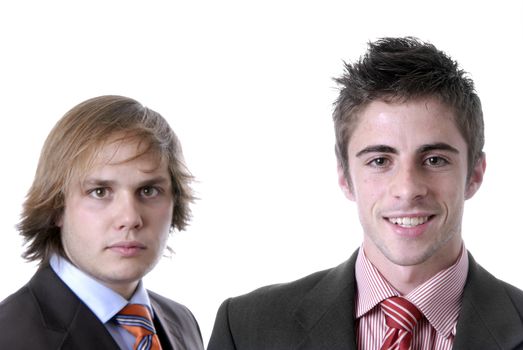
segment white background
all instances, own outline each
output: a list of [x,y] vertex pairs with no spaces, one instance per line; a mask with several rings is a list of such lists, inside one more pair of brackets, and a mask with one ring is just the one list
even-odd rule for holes
[[170,243],[178,254],[172,259],[164,259],[146,279],[147,287],[187,305],[199,319],[204,339],[208,341],[217,308],[224,298],[246,292],[262,285],[291,280],[320,269],[331,267],[345,260],[361,242],[361,232],[354,204],[346,200],[337,186],[331,106],[337,94],[332,78],[342,73],[342,60],[356,60],[365,49],[367,41],[384,36],[414,35],[429,41],[458,60],[475,81],[484,108],[486,127],[487,174],[481,191],[465,205],[464,234],[466,245],[482,265],[498,277],[523,289],[521,237],[523,233],[520,221],[523,193],[521,144],[523,121],[521,102],[523,74],[523,3],[519,1],[394,1],[106,1],[21,1],[1,2],[0,9],[1,182],[3,195],[0,225],[2,278],[0,300],[16,290],[30,278],[36,267],[21,260],[22,242],[14,227],[18,220],[22,202],[31,183],[42,143],[55,122],[71,107],[88,98],[105,93],[131,96],[165,116],[180,137],[189,168],[199,181],[194,186],[200,199],[193,207],[194,220],[186,232],[175,234]]

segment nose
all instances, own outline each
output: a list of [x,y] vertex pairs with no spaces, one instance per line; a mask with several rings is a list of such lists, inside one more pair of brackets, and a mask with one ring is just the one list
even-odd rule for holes
[[428,192],[427,182],[422,173],[422,170],[413,165],[405,165],[407,166],[398,167],[391,181],[389,189],[394,198],[409,201],[417,201],[425,197]]
[[117,230],[122,231],[138,230],[143,226],[142,213],[141,215],[140,204],[133,194],[128,194],[126,193],[119,196],[115,202],[115,219],[114,223]]

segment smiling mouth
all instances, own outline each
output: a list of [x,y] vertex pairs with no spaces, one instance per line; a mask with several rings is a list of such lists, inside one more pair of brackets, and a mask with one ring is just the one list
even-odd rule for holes
[[402,227],[406,228],[410,228],[418,226],[424,224],[432,218],[432,216],[422,216],[418,217],[395,217],[387,218],[388,221],[393,224]]

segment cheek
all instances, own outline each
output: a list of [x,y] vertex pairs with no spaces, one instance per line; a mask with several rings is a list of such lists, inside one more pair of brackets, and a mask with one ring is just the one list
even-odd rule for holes
[[61,226],[62,241],[66,239],[73,244],[77,244],[76,241],[81,241],[88,243],[90,239],[96,237],[100,231],[104,231],[103,228],[109,221],[107,217],[108,215],[108,211],[94,211],[78,205],[72,210],[65,210],[61,220]]
[[450,192],[452,191],[447,192],[445,199],[444,199],[446,202],[450,212],[451,212],[450,215],[461,213],[463,212],[465,198],[462,190],[458,191],[456,191],[458,190]]
[[369,179],[363,180],[354,185],[355,201],[359,215],[360,221],[364,226],[374,221],[374,218],[382,205],[386,196],[382,186],[376,181]]
[[81,233],[82,232],[91,232],[92,235],[94,235],[103,227],[109,223],[110,212],[108,210],[96,211],[91,210],[87,209],[79,208],[74,212],[74,214],[70,216],[71,220],[69,220],[69,227],[75,232]]
[[173,210],[173,206],[168,204],[163,205],[159,205],[148,209],[147,214],[152,225],[153,225],[159,229],[164,229],[168,231],[170,227],[172,222]]
[[454,177],[450,176],[443,179],[445,180],[440,182],[434,181],[434,183],[438,183],[438,187],[433,189],[438,193],[440,198],[444,201],[451,203],[455,203],[464,202],[465,198],[465,189],[466,185],[465,181],[458,182],[456,179],[462,176],[458,176]]
[[61,239],[62,243],[65,253],[72,262],[76,264],[78,256],[82,255],[84,253],[89,250],[89,240],[86,240],[83,233],[83,230],[89,230],[89,227],[85,227],[81,225],[75,225],[75,221],[71,220],[71,216],[65,216],[63,220],[63,224],[61,228]]
[[436,195],[436,200],[441,206],[445,213],[445,222],[449,225],[455,226],[460,224],[462,219],[464,208],[464,186],[457,186],[455,181],[452,183],[450,182],[446,184],[440,184],[439,189]]
[[370,204],[375,203],[378,199],[386,194],[386,189],[388,186],[388,182],[381,179],[373,178],[372,176],[368,176],[364,178],[356,178],[353,186],[353,190],[355,195],[355,199],[358,205],[363,204]]
[[171,199],[166,206],[164,213],[164,214],[166,217],[166,221],[167,221],[169,226],[171,226],[172,220],[173,219],[174,203],[172,199]]

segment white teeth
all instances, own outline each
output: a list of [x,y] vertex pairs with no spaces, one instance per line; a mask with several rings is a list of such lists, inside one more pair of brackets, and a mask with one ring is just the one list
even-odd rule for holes
[[396,224],[403,227],[414,227],[423,224],[428,221],[429,216],[424,216],[426,217],[404,217],[390,218],[388,219],[390,223]]

